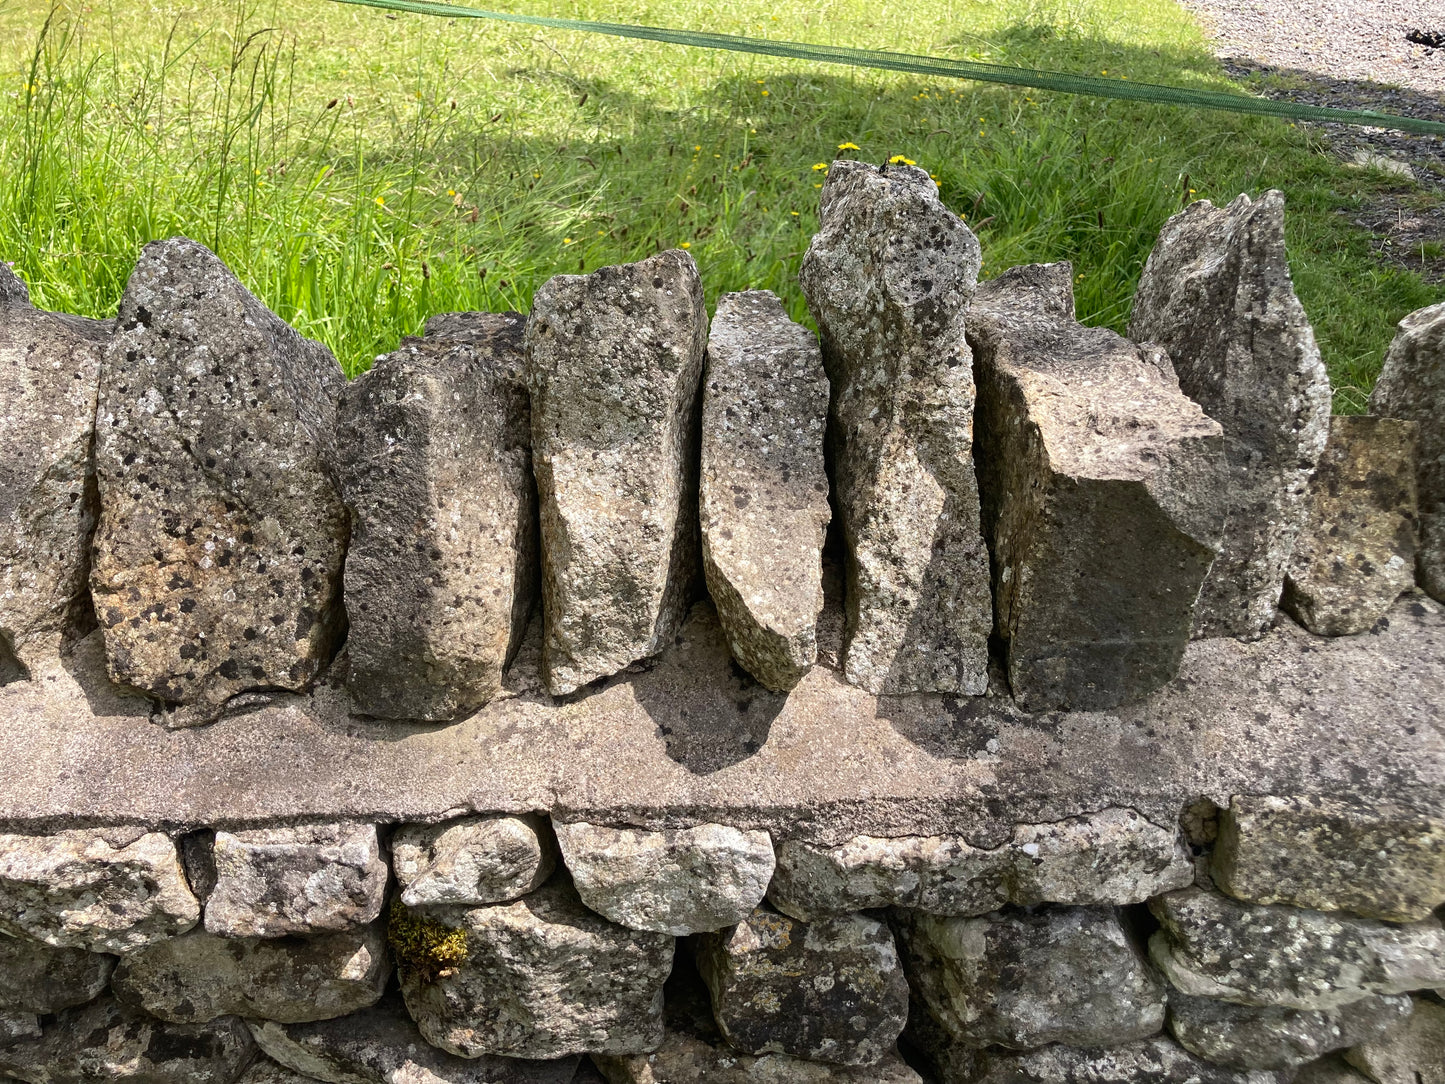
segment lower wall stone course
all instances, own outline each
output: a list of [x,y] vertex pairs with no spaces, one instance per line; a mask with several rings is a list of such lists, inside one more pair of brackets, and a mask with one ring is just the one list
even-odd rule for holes
[[115,964],[115,957],[74,948],[56,948],[28,937],[8,936],[0,932],[0,1013],[44,1014],[89,1001],[99,995],[105,988]]
[[1021,1053],[991,1050],[981,1061],[981,1071],[969,1080],[944,1080],[941,1084],[1290,1084],[1290,1073],[1234,1070],[1204,1063],[1162,1036],[1155,1037],[1107,1048],[1080,1048],[1057,1044]]
[[1344,1054],[1345,1060],[1377,1084],[1445,1084],[1445,1005],[1419,997],[1411,1015],[1384,1034],[1352,1048]]
[[236,1084],[310,1084],[320,1078],[304,1075],[279,1064],[263,1056],[258,1056],[238,1080]]

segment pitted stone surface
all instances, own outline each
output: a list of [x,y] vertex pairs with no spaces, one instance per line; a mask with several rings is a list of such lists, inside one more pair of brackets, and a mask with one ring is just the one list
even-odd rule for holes
[[510,901],[541,887],[555,868],[554,848],[540,816],[494,816],[465,818],[436,825],[403,825],[391,839],[392,868],[402,889],[401,902],[409,907],[437,904],[484,904]]
[[1271,190],[1255,201],[1243,194],[1224,209],[1199,200],[1166,222],[1141,278],[1129,331],[1132,340],[1161,344],[1170,355],[1182,389],[1223,427],[1229,475],[1226,490],[1228,517],[1221,550],[1205,580],[1195,611],[1195,635],[1257,637],[1273,622],[1288,563],[1302,524],[1307,483],[1327,440],[1331,398],[1329,380],[1306,315],[1293,290],[1285,252],[1283,194]]
[[1445,602],[1445,429],[1439,422],[1445,411],[1445,302],[1413,312],[1401,321],[1369,401],[1370,413],[1414,421],[1419,425],[1417,481],[1420,536],[1417,563],[1420,584],[1434,597]]
[[345,600],[349,624],[346,679],[359,711],[379,717],[448,720],[480,707],[500,691],[503,671],[519,647],[537,590],[536,498],[530,463],[530,412],[521,374],[524,319],[520,314],[452,314],[424,339],[408,339],[344,389],[338,410],[339,441],[346,450],[336,469],[352,526],[345,567]]
[[766,832],[747,832],[717,824],[658,832],[575,823],[554,823],[562,855],[583,903],[609,920],[631,928],[680,936],[718,930],[745,920],[764,897],[775,865],[772,843]]
[[1195,599],[1219,547],[1225,521],[1223,437],[1221,427],[1184,394],[1159,347],[1138,347],[1108,329],[1084,327],[1075,318],[1072,265],[1066,262],[1014,268],[980,286],[968,311],[968,341],[974,352],[978,394],[976,441],[988,452],[978,462],[984,528],[991,552],[996,633],[1005,648],[1010,689],[1026,710],[1105,709],[1146,696],[1174,677],[1189,638]]
[[215,720],[230,697],[254,689],[304,690],[328,660],[342,626],[338,596],[346,537],[345,513],[328,472],[334,456],[335,405],[345,378],[328,349],[299,335],[257,300],[213,254],[196,242],[175,238],[146,245],[127,285],[102,368],[95,454],[101,505],[90,584],[113,679],[181,709],[168,718],[174,726]]
[[539,496],[543,559],[544,665],[550,692],[563,695],[661,650],[679,630],[696,567],[697,523],[695,516],[697,403],[708,330],[701,282],[691,256],[672,249],[638,263],[604,268],[586,276],[557,275],[537,290],[525,336],[527,384],[531,394],[533,456]]
[[81,948],[100,953],[125,953],[190,930],[200,918],[200,907],[185,880],[174,842],[164,834],[127,828],[65,830],[48,836],[0,834],[0,931],[31,937],[59,948]]
[[1445,819],[1384,802],[1354,803],[1316,797],[1308,799],[1267,796],[1236,795],[1220,816],[1219,837],[1213,852],[1211,870],[1214,883],[1227,894],[1250,903],[1283,904],[1323,911],[1347,911],[1367,917],[1406,923],[1423,919],[1445,902]]
[[377,919],[383,905],[389,870],[381,855],[376,825],[337,823],[216,833],[211,855],[216,881],[205,902],[205,929],[221,937],[273,937],[352,929]]
[[817,618],[823,606],[821,550],[830,516],[823,446],[830,391],[816,337],[789,319],[777,298],[769,291],[749,291],[720,297],[711,325],[703,391],[700,493],[700,516],[704,574],[734,657],[741,666],[771,690],[791,690],[814,663],[817,655]]
[[1289,1084],[1288,1073],[1234,1070],[1202,1062],[1162,1035],[1101,1050],[1054,1045],[1023,1053],[993,1052],[987,1059],[985,1068],[967,1084]]
[[1288,907],[1247,905],[1201,888],[1189,888],[1151,900],[1150,909],[1163,926],[1150,940],[1150,957],[1179,992],[1251,1005],[1313,1010],[1329,1009],[1359,1001],[1370,994],[1396,994],[1445,983],[1445,932],[1437,918],[1404,925]]
[[1445,1005],[1423,998],[1416,998],[1410,1017],[1382,1035],[1368,1040],[1346,1052],[1343,1058],[1377,1084],[1445,1084]]
[[111,323],[46,312],[32,306],[24,283],[0,260],[0,447],[5,450],[0,459],[0,671],[7,655],[25,666],[58,651],[74,608],[86,588],[90,535],[97,515],[91,450],[103,343],[111,331]]
[[47,1014],[94,999],[105,989],[115,963],[114,957],[77,948],[57,948],[32,938],[0,933],[0,1014]]
[[832,163],[820,200],[821,228],[804,255],[799,280],[819,329],[832,396],[829,435],[839,516],[848,551],[846,676],[877,695],[927,691],[979,694],[987,687],[987,640],[992,622],[988,556],[981,533],[978,491],[971,454],[975,395],[971,353],[964,334],[965,310],[974,291],[981,260],[978,240],[956,215],[943,206],[927,172],[910,166],[877,167],[847,160]]
[[318,1079],[294,1071],[281,1065],[262,1055],[257,1057],[238,1080],[236,1084],[310,1084]]

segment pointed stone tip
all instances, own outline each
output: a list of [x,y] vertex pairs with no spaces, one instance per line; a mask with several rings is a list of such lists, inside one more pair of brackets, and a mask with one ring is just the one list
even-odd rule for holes
[[5,261],[0,261],[0,305],[28,306],[31,302],[28,288],[26,284],[14,270],[12,265]]

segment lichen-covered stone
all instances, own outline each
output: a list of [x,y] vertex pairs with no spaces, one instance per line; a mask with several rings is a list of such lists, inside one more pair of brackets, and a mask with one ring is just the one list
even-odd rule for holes
[[425,339],[408,339],[345,389],[338,410],[339,441],[346,450],[337,467],[342,496],[350,513],[351,532],[345,567],[345,599],[349,624],[346,681],[360,713],[391,718],[449,720],[482,706],[500,690],[503,670],[517,651],[535,599],[537,580],[536,497],[530,462],[530,411],[521,373],[524,318],[517,314],[455,314]]
[[101,502],[90,582],[113,679],[181,709],[168,716],[172,726],[212,721],[234,695],[254,689],[305,689],[329,659],[342,625],[338,596],[347,531],[345,512],[328,471],[333,461],[335,405],[345,378],[326,347],[303,338],[259,302],[211,252],[197,242],[175,238],[147,244],[128,282],[102,368],[95,454]]
[[1058,1044],[1022,1053],[990,1052],[978,1074],[965,1081],[946,1080],[942,1084],[1288,1084],[1290,1074],[1264,1071],[1239,1071],[1205,1063],[1164,1037],[1159,1036],[1102,1049],[1082,1048]]
[[848,680],[875,693],[937,692],[979,694],[987,687],[987,640],[992,623],[988,556],[982,535],[972,449],[975,388],[963,321],[981,263],[978,241],[961,220],[940,202],[935,184],[922,169],[836,160],[829,169],[820,204],[821,231],[813,238],[801,264],[800,284],[822,335],[823,360],[832,386],[829,432],[837,505],[847,549],[847,636],[844,666]]
[[427,967],[424,961],[398,961],[401,989],[407,1008],[427,1042],[465,1058],[495,1053],[509,1057],[551,1059],[582,1052],[632,1054],[655,1048],[662,1038],[662,988],[673,963],[674,939],[665,935],[634,931],[607,921],[584,907],[570,883],[555,879],[545,887],[513,903],[474,908],[428,907],[424,918],[453,938],[456,950],[443,966]]
[[1370,413],[1417,422],[1418,428],[1417,485],[1420,535],[1416,566],[1421,586],[1435,598],[1445,602],[1445,429],[1439,421],[1445,412],[1445,302],[1413,312],[1401,321],[1369,400]]
[[1142,273],[1129,331],[1132,340],[1161,344],[1170,355],[1182,389],[1222,426],[1229,474],[1225,491],[1228,514],[1221,550],[1203,584],[1195,612],[1195,635],[1257,637],[1273,622],[1288,563],[1302,524],[1307,482],[1326,444],[1331,397],[1329,380],[1306,315],[1293,290],[1285,251],[1283,194],[1272,190],[1253,202],[1244,194],[1222,209],[1203,199],[1167,221]]
[[47,1014],[94,999],[105,989],[115,963],[115,957],[78,948],[57,948],[33,938],[0,934],[0,1014]]
[[57,653],[74,609],[85,593],[90,538],[96,515],[91,449],[103,346],[112,324],[48,312],[32,307],[25,284],[0,260],[0,450],[0,603],[0,682],[5,681],[4,664],[9,659],[25,668]]
[[408,908],[434,904],[483,904],[510,901],[541,887],[555,868],[554,849],[539,816],[484,816],[463,818],[434,825],[403,825],[391,839],[392,868],[402,889],[400,899]]
[[638,263],[603,268],[587,276],[557,275],[537,289],[525,335],[526,379],[531,394],[533,459],[539,494],[543,564],[544,664],[549,691],[558,696],[613,673],[670,643],[681,624],[696,566],[697,402],[708,329],[701,282],[690,255],[672,249]]
[[899,946],[914,994],[948,1039],[965,1047],[1003,1046],[1020,1050],[1057,1042],[1086,1047],[1103,1047],[1146,1037],[1162,1030],[1165,1014],[1165,990],[1129,940],[1114,909],[1078,907],[1026,912],[1003,912],[972,919],[945,918],[917,912],[898,911]]
[[1175,676],[1188,641],[1196,597],[1221,541],[1225,516],[1222,428],[1184,394],[1160,348],[1137,346],[1108,329],[1082,326],[1075,318],[1072,265],[1065,262],[1014,268],[980,286],[968,311],[968,340],[976,357],[978,462],[983,521],[991,552],[996,633],[1005,650],[1010,689],[1026,710],[1104,710],[1147,695]]
[[713,824],[662,831],[615,828],[576,822],[554,824],[561,853],[583,903],[609,920],[631,928],[680,936],[718,930],[745,920],[764,897],[776,863],[769,834]]
[[767,291],[749,291],[720,297],[711,325],[703,392],[700,497],[700,516],[704,575],[735,660],[762,684],[776,691],[791,690],[814,663],[817,653],[817,619],[823,605],[821,550],[830,516],[823,446],[830,391],[816,337],[789,319],[775,295]]
[[1343,1055],[1346,1061],[1363,1072],[1374,1084],[1445,1084],[1445,1005],[1423,998],[1415,998],[1413,1014],[1386,1033],[1355,1046]]
[[891,1052],[907,1020],[908,990],[891,933],[885,925],[865,915],[851,915],[805,923],[761,907],[737,926],[701,937],[697,944],[697,966],[710,992],[714,1018],[729,1046],[750,1055],[778,1054],[845,1065],[873,1065]]
[[1397,994],[1445,983],[1445,931],[1435,917],[1404,926],[1356,917],[1281,906],[1248,905],[1195,886],[1152,899],[1150,909],[1163,926],[1150,940],[1150,957],[1181,993],[1250,1005],[1319,1010],[1346,1005],[1372,994]]
[[122,954],[190,930],[200,919],[200,905],[187,885],[174,842],[165,834],[118,828],[65,830],[51,835],[0,834],[0,930],[31,937],[59,948],[81,948],[96,952]]
[[205,930],[223,937],[276,937],[351,929],[374,921],[382,909],[389,870],[381,855],[376,825],[338,823],[216,833],[211,853],[216,880],[205,902]]
[[1304,524],[1291,559],[1281,606],[1312,632],[1321,635],[1346,635],[1368,631],[1414,582],[1416,547],[1416,423],[1390,418],[1359,416],[1331,417],[1328,443],[1307,491]]
[[1341,1055],[1336,1054],[1312,1063],[1300,1069],[1290,1084],[1370,1084],[1369,1079],[1349,1065]]
[[1211,870],[1214,883],[1227,894],[1250,903],[1289,905],[1323,911],[1347,911],[1367,917],[1406,923],[1423,919],[1445,901],[1445,818],[1382,802],[1354,802],[1315,796],[1311,798],[1235,795],[1219,819],[1219,835],[1212,856]]
[[[38,1016],[33,1013],[23,1013],[0,1011],[0,1047],[25,1039],[38,1038],[42,1033]],[[0,1076],[0,1084],[9,1084],[10,1078]]]
[[1129,809],[1115,808],[1050,824],[1016,826],[1011,842],[994,849],[972,847],[960,837],[910,837],[895,839],[859,836],[831,848],[793,839],[780,843],[768,899],[777,909],[801,919],[895,906],[948,916],[982,915],[1010,903],[1023,906],[1042,904],[1141,903],[1152,896],[1193,883],[1193,865],[1174,828],[1161,828]]
[[311,1084],[319,1079],[311,1076],[296,1072],[262,1055],[257,1057],[239,1078],[236,1084]]

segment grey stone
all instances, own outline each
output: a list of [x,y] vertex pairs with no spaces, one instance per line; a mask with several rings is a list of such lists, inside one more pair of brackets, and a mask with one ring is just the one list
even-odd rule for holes
[[540,816],[493,816],[464,818],[435,825],[403,825],[391,839],[392,868],[401,887],[401,902],[409,907],[437,904],[481,904],[510,901],[541,887],[555,868],[554,848]]
[[801,264],[800,284],[819,329],[832,396],[829,432],[837,506],[848,553],[846,676],[877,695],[926,691],[979,694],[987,687],[987,638],[992,624],[988,556],[981,532],[972,445],[975,387],[963,322],[981,262],[978,240],[956,215],[943,206],[925,170],[836,160],[829,169],[820,204],[821,230],[813,239]]
[[714,1017],[728,1046],[750,1055],[776,1054],[845,1065],[874,1065],[891,1052],[907,1020],[908,990],[891,933],[885,925],[865,915],[851,915],[805,923],[761,907],[735,927],[702,936],[697,943],[697,966],[710,992]]
[[343,624],[338,597],[347,530],[344,510],[328,472],[334,457],[334,408],[345,378],[326,347],[303,338],[265,307],[201,244],[175,237],[146,245],[127,285],[102,367],[95,453],[101,503],[90,582],[112,679],[180,709],[166,719],[173,726],[214,721],[231,697],[252,689],[304,690],[328,661]]
[[511,1057],[553,1059],[580,1052],[630,1054],[655,1048],[661,1040],[662,987],[671,968],[675,941],[666,935],[634,931],[609,922],[586,909],[566,880],[557,880],[514,903],[473,908],[436,906],[408,919],[423,928],[422,944],[446,946],[447,953],[398,953],[399,984],[408,1010],[426,1041],[463,1058],[494,1054]]
[[1165,990],[1126,935],[1114,909],[1078,907],[1016,913],[1008,911],[971,919],[944,918],[917,912],[896,912],[900,950],[916,997],[950,1040],[967,1047],[1003,1046],[1022,1050],[1056,1042],[1088,1047],[1108,1046],[1150,1036],[1162,1029],[1165,1015]]
[[1308,479],[1326,444],[1331,398],[1329,380],[1310,325],[1293,289],[1285,253],[1283,194],[1272,190],[1253,202],[1244,194],[1222,209],[1203,199],[1167,221],[1141,276],[1129,332],[1131,339],[1161,344],[1171,356],[1182,389],[1223,426],[1229,476],[1226,491],[1229,513],[1221,550],[1203,584],[1195,612],[1195,635],[1257,637],[1273,622],[1290,556],[1301,527]]
[[0,1014],[46,1014],[91,1000],[105,989],[115,964],[113,957],[79,948],[57,948],[29,937],[19,937],[0,934]]
[[1362,918],[1280,906],[1248,905],[1197,887],[1162,895],[1149,903],[1162,928],[1150,940],[1150,956],[1176,989],[1186,994],[1232,1001],[1240,1004],[1312,1010],[1330,1009],[1358,1001],[1371,994],[1395,994],[1439,984],[1445,979],[1445,931],[1435,918],[1408,925],[1394,925]]
[[1445,819],[1382,801],[1362,803],[1317,796],[1311,798],[1235,795],[1219,820],[1219,835],[1211,861],[1213,882],[1225,893],[1250,903],[1289,905],[1323,911],[1348,911],[1367,917],[1406,923],[1423,919],[1445,901]]
[[28,668],[40,654],[55,656],[77,604],[84,596],[88,571],[89,543],[97,512],[91,451],[103,343],[111,331],[111,324],[44,312],[31,305],[25,284],[0,261],[0,446],[6,450],[0,458],[0,683],[6,660]]
[[1414,421],[1418,424],[1417,482],[1420,536],[1416,560],[1420,585],[1435,598],[1445,602],[1445,435],[1439,421],[1445,409],[1445,302],[1413,312],[1401,320],[1369,401],[1370,413]]
[[258,1056],[238,1079],[237,1084],[308,1084],[318,1079],[291,1070],[263,1056]]
[[823,606],[821,550],[830,516],[823,446],[830,391],[816,337],[789,319],[776,296],[767,291],[749,291],[720,297],[710,328],[702,407],[700,514],[704,574],[733,654],[741,666],[771,690],[791,690],[813,665],[817,655],[817,617]]
[[1328,444],[1308,487],[1303,528],[1293,551],[1281,606],[1305,627],[1318,635],[1347,635],[1367,631],[1414,582],[1416,550],[1416,423],[1365,415],[1331,417]]
[[679,631],[696,566],[697,522],[695,517],[697,404],[708,329],[701,282],[690,255],[672,249],[635,264],[603,268],[587,276],[556,275],[536,291],[525,337],[526,375],[532,403],[532,446],[539,496],[543,558],[544,664],[549,691],[562,695],[661,650]]
[[1333,1055],[1303,1067],[1295,1076],[1292,1084],[1367,1084],[1368,1079],[1349,1065],[1341,1055]]
[[1407,1019],[1383,1035],[1370,1039],[1346,1052],[1343,1058],[1376,1084],[1445,1084],[1445,1005],[1417,997],[1414,1011]]
[[772,843],[766,831],[745,832],[716,823],[660,832],[593,825],[585,822],[553,823],[562,854],[583,904],[610,920],[630,928],[679,936],[718,930],[745,920],[764,897],[775,865]]
[[536,493],[530,466],[530,412],[521,374],[524,316],[509,314],[456,314],[425,339],[408,339],[345,389],[338,408],[339,441],[346,450],[336,467],[342,496],[350,514],[351,532],[345,567],[345,599],[349,623],[346,680],[359,712],[382,717],[447,721],[480,707],[500,691],[503,671],[518,649],[537,593]]
[[[42,1034],[38,1016],[33,1013],[19,1013],[0,1010],[0,1047],[25,1039],[36,1038]],[[9,1078],[0,1078],[0,1084],[8,1084]]]
[[164,834],[136,829],[71,829],[44,836],[0,834],[0,930],[37,939],[51,946],[122,954],[187,931],[200,920],[200,905],[186,884],[174,842]]
[[216,833],[211,853],[217,879],[205,905],[205,930],[221,937],[275,937],[350,929],[374,921],[382,910],[389,870],[382,857],[375,824],[334,823]]
[[992,1052],[980,1074],[966,1082],[946,1080],[942,1084],[1288,1084],[1289,1074],[1264,1071],[1238,1071],[1204,1063],[1162,1036],[1099,1049],[1052,1045],[1023,1053]]
[[1157,827],[1132,810],[1117,808],[1049,824],[1016,826],[1011,842],[997,848],[975,848],[956,835],[893,839],[859,836],[832,847],[792,839],[779,843],[777,870],[767,897],[781,912],[803,919],[897,905],[947,917],[981,915],[1009,904],[1142,903],[1151,896],[1193,883],[1193,863],[1174,830]]

